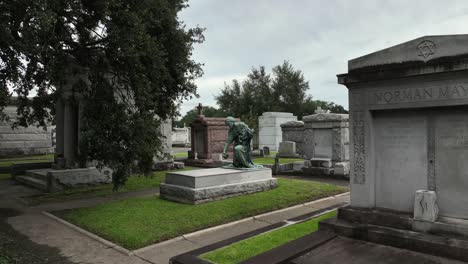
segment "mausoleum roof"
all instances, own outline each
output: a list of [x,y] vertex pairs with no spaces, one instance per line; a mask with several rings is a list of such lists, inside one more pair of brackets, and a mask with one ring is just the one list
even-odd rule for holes
[[303,117],[303,121],[307,123],[310,122],[319,122],[340,121],[349,121],[349,115],[347,114],[326,113],[318,113],[320,114],[316,114],[305,116]]
[[425,36],[403,43],[372,53],[353,59],[348,62],[348,71],[350,72],[359,69],[375,66],[416,62],[428,62],[443,58],[468,55],[468,34],[461,35],[443,35]]
[[281,127],[300,127],[304,126],[304,122],[302,121],[291,121],[287,122],[280,124]]

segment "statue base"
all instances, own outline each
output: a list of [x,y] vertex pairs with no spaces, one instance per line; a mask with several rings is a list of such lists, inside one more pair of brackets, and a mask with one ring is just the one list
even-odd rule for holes
[[269,190],[277,187],[277,179],[273,178],[271,169],[267,168],[260,168],[245,170],[217,168],[205,169],[188,171],[174,172],[167,173],[165,182],[160,185],[160,197],[164,199],[187,204],[199,204],[227,198],[240,195]]

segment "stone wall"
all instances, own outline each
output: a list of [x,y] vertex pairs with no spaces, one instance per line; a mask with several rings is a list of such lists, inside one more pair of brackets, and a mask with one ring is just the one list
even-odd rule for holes
[[10,118],[10,121],[0,122],[0,158],[24,155],[33,155],[53,153],[54,151],[52,143],[52,131],[55,127],[54,126],[48,127],[46,131],[42,128],[38,128],[34,126],[30,126],[26,128],[20,127],[13,129],[10,127],[16,118],[16,106],[7,106],[4,111]]
[[261,149],[266,146],[270,148],[271,151],[278,151],[279,144],[282,140],[282,133],[280,125],[287,122],[292,121],[296,121],[298,118],[291,113],[279,112],[265,112],[259,118],[259,148]]

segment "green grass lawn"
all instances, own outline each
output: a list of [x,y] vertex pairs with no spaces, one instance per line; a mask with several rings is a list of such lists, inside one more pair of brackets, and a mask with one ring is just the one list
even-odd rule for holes
[[15,163],[20,163],[39,162],[48,162],[53,161],[54,157],[54,154],[48,154],[48,155],[28,156],[12,158],[0,159],[0,167],[10,167]]
[[177,203],[164,200],[158,197],[126,199],[96,206],[96,207],[69,210],[53,213],[100,236],[117,243],[128,249],[135,249],[166,240],[188,233],[252,216],[333,195],[347,191],[347,189],[338,186],[309,181],[282,179],[278,179],[279,187],[273,190],[235,197],[198,205],[190,205]]
[[11,175],[10,173],[0,173],[0,180],[3,180],[10,179]]
[[14,261],[9,258],[10,257],[0,255],[0,264],[9,264],[14,263],[16,262],[12,262]]
[[[275,160],[275,158],[273,157],[266,157],[262,158],[257,158],[253,159],[253,162],[257,164],[268,164],[273,165]],[[280,164],[291,163],[297,161],[304,161],[304,159],[296,158],[279,158],[279,162]]]
[[[22,197],[30,203],[28,204],[35,205],[48,202],[56,202],[86,198],[93,197],[110,195],[114,193],[112,183],[103,185],[70,189],[62,192],[54,193],[44,193],[32,196]],[[158,188],[161,182],[163,182],[167,171],[154,172],[151,176],[146,177],[142,175],[136,175],[129,178],[123,188],[118,191],[120,192],[124,192],[148,189],[154,188]],[[187,167],[181,170],[192,170],[192,167]],[[172,170],[175,171],[182,171],[180,170]]]
[[314,232],[318,230],[318,223],[323,220],[336,216],[336,211],[332,211],[312,219],[296,224],[291,225],[252,237],[222,248],[201,255],[201,258],[217,264],[236,264],[280,246],[288,242],[299,238]]
[[174,157],[188,157],[188,152],[180,152],[178,153],[174,153]]

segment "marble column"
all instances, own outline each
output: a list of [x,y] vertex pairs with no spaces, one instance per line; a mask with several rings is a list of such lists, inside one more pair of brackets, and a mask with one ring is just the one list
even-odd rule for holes
[[77,110],[75,104],[70,100],[66,100],[64,108],[64,155],[67,168],[71,168],[75,167],[76,156],[77,148],[77,141],[78,137],[77,128],[78,130]]
[[56,103],[56,120],[55,118],[56,126],[56,147],[55,152],[57,157],[63,157],[64,153],[64,103],[62,99],[59,99]]

